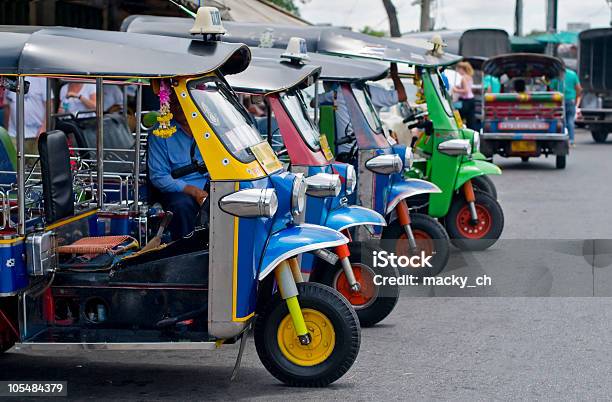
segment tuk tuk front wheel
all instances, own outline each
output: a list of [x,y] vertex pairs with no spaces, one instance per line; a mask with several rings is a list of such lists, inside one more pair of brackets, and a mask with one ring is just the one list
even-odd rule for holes
[[338,292],[322,284],[308,282],[297,284],[299,294],[298,298],[308,330],[312,338],[311,344],[305,345],[300,344],[285,302],[278,293],[270,300],[256,320],[254,330],[254,336],[257,353],[262,363],[273,376],[287,385],[306,387],[323,387],[332,383],[344,375],[354,363],[360,348],[360,332],[359,321],[353,308]]
[[502,209],[499,203],[488,194],[479,191],[475,191],[475,205],[478,218],[478,222],[473,224],[469,205],[465,198],[459,196],[454,198],[448,213],[444,219],[445,226],[451,241],[455,246],[463,250],[469,250],[474,251],[483,250],[493,245],[500,238],[504,225],[504,217]]
[[483,176],[478,176],[471,179],[472,184],[475,191],[476,190],[481,191],[488,194],[492,197],[497,200],[498,196],[495,184],[493,182],[490,177],[486,175],[481,175]]
[[327,265],[318,267],[319,271],[318,281],[338,291],[350,302],[356,312],[362,327],[371,327],[386,318],[394,308],[399,298],[399,287],[395,285],[375,285],[374,278],[378,274],[381,278],[390,277],[395,277],[399,275],[398,270],[390,265],[385,267],[374,267],[373,260],[374,253],[377,249],[365,243],[357,242],[352,242],[348,245],[351,254],[349,258],[356,279],[361,286],[359,291],[353,291],[343,269],[339,261],[335,266]]
[[[447,265],[450,253],[450,242],[449,237],[444,227],[434,218],[421,213],[411,213],[410,216],[412,230],[418,247],[417,255],[421,249],[427,256],[433,256],[431,259],[431,267],[423,267],[410,269],[410,272],[400,272],[420,277],[431,276],[438,275]],[[406,232],[397,219],[388,226],[384,228],[382,236],[386,248],[391,248],[387,251],[393,252],[399,256],[409,256],[413,253],[410,248]],[[393,243],[395,247],[390,247]]]

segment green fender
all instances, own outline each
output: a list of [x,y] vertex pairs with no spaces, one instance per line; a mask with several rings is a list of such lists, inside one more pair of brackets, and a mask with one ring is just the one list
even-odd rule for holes
[[492,163],[486,161],[480,160],[471,160],[462,163],[460,167],[455,185],[455,190],[460,189],[464,183],[473,178],[478,176],[487,175],[501,175],[501,169],[496,165]]
[[488,160],[488,159],[483,153],[479,152],[473,152],[472,155],[471,154],[473,160],[489,161]]

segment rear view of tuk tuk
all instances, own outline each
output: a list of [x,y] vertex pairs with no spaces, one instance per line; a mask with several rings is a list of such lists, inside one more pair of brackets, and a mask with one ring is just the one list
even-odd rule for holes
[[520,157],[524,162],[533,157],[554,155],[556,159],[556,168],[563,169],[566,165],[566,159],[569,152],[569,138],[565,125],[565,109],[562,88],[553,88],[553,82],[561,83],[564,73],[564,64],[560,59],[538,54],[519,53],[498,56],[487,60],[483,66],[484,74],[499,78],[502,83],[501,93],[488,93],[484,95],[481,142],[481,152],[486,156],[500,155],[504,157]]
[[[351,305],[334,290],[321,285],[302,282],[298,260],[299,254],[347,244],[348,239],[337,231],[320,226],[296,224],[295,218],[304,208],[306,186],[302,178],[285,171],[269,146],[259,135],[221,74],[242,72],[251,60],[247,46],[224,44],[216,40],[223,29],[214,17],[215,9],[207,9],[208,15],[194,27],[204,40],[169,39],[163,42],[146,35],[52,28],[28,34],[2,33],[0,69],[20,100],[15,179],[3,208],[4,226],[0,243],[2,266],[0,273],[0,340],[3,351],[15,342],[20,349],[69,348],[132,350],[203,350],[240,341],[238,366],[248,331],[254,328],[256,349],[265,367],[283,383],[300,386],[324,386],[340,378],[350,368],[357,355],[360,342],[359,321]],[[111,77],[136,80],[137,120],[141,118],[140,101],[145,80],[154,80],[161,91],[177,100],[176,110],[184,114],[210,178],[209,199],[202,206],[195,231],[188,236],[160,244],[160,237],[172,214],[155,212],[145,195],[116,204],[106,203],[103,103],[103,84]],[[56,80],[75,79],[97,83],[97,134],[95,163],[90,164],[89,202],[83,202],[75,196],[79,158],[72,158],[65,132],[55,129],[42,134],[39,141],[40,158],[29,173],[23,149],[23,98],[28,75],[46,76],[52,88]],[[129,224],[118,229],[100,219],[103,213],[127,207]],[[140,166],[140,125],[136,126],[133,166]],[[147,177],[135,168],[132,186],[144,189]],[[162,216],[157,237],[147,225],[158,226],[151,213]],[[205,53],[207,57],[188,55],[187,48]],[[41,192],[41,202],[31,199]]]

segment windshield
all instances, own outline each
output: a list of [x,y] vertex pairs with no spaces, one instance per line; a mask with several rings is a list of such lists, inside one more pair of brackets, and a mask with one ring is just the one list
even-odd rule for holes
[[452,101],[450,95],[447,90],[442,77],[439,72],[434,70],[431,74],[431,79],[436,92],[439,99],[445,111],[449,117],[453,117],[453,110],[451,104]]
[[300,133],[302,137],[312,151],[320,151],[319,134],[314,125],[307,112],[306,106],[302,97],[297,91],[292,91],[290,92],[286,92],[280,96],[281,101],[290,117]]
[[382,125],[381,121],[379,119],[378,114],[373,105],[369,96],[363,87],[352,85],[353,92],[362,112],[364,115],[370,127],[375,133],[379,134],[383,132]]
[[263,141],[245,109],[239,103],[232,92],[216,77],[207,77],[202,79],[189,82],[188,86],[191,96],[206,120],[220,138],[224,145],[236,158],[245,163],[253,161],[255,157],[249,148]]

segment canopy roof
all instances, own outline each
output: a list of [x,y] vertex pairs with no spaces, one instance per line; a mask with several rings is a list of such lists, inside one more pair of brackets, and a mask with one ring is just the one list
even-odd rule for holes
[[612,75],[610,72],[612,68],[612,28],[599,28],[582,31],[579,36],[580,41],[579,46],[578,67],[581,83],[588,91],[612,93]]
[[[305,39],[308,51],[312,52],[393,62],[422,66],[432,66],[453,64],[460,60],[458,56],[447,54],[438,57],[431,54],[433,45],[426,41],[393,41],[388,38],[379,38],[359,33],[332,27],[310,26],[288,26],[258,23],[243,23],[227,22],[223,24],[228,31],[223,40],[244,43],[250,46],[264,47],[285,48],[291,37],[300,37]],[[182,18],[139,16],[123,22],[122,29],[131,32],[146,33],[185,37],[193,24],[193,18]]]
[[[15,33],[18,27],[5,27],[0,27],[0,74],[15,75],[61,75],[128,78],[145,77],[163,77],[204,74],[219,69],[225,73],[234,73],[244,70],[250,60],[250,52],[245,45],[214,42],[206,42],[176,38],[161,38],[148,35],[60,27],[54,28],[33,27],[21,29],[21,33]],[[181,55],[179,61],[177,54]]]
[[[309,60],[304,61],[305,65],[321,66],[320,78],[325,81],[343,81],[347,82],[360,81],[375,81],[386,77],[388,73],[389,67],[387,63],[359,60],[350,60],[345,58],[327,55],[312,53],[308,53]],[[262,48],[250,48],[254,57],[259,57],[280,60],[281,56],[284,52],[284,49]]]
[[314,83],[321,70],[320,67],[313,65],[296,64],[276,58],[265,58],[255,56],[246,70],[238,74],[226,77],[229,84],[238,92],[245,92],[261,94],[266,94],[280,92],[295,87],[306,87]]
[[506,31],[501,29],[483,28],[477,28],[465,30],[450,30],[428,31],[403,34],[402,38],[409,39],[414,39],[429,40],[435,35],[439,35],[446,44],[446,51],[452,54],[458,54],[465,57],[483,57],[487,58],[510,52],[510,40]]
[[563,62],[557,58],[540,54],[524,53],[514,53],[494,57],[487,60],[482,67],[484,73],[490,75],[498,77],[505,74],[510,78],[519,77],[531,77],[546,76],[550,78],[558,77],[564,72],[565,66]]
[[576,44],[578,40],[578,32],[561,31],[556,33],[547,33],[539,35],[532,37],[537,41],[543,43],[568,44]]

